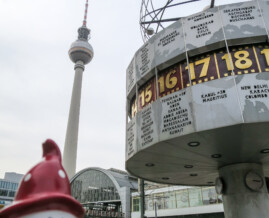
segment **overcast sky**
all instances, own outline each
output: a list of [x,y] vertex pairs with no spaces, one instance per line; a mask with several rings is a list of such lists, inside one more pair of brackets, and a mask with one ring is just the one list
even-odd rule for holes
[[[0,178],[3,178],[5,172],[15,172],[24,174],[41,159],[42,152],[41,145],[47,138],[53,139],[63,151],[70,102],[74,76],[73,64],[68,57],[68,50],[71,44],[77,37],[77,30],[82,24],[85,0],[0,0]],[[140,0],[89,0],[88,19],[88,26],[91,30],[91,38],[89,42],[93,47],[95,53],[92,62],[86,66],[83,78],[78,145],[77,171],[87,167],[116,168],[125,170],[125,79],[126,69],[135,53],[143,44],[139,27]],[[202,0],[196,5],[183,13],[189,14],[197,12],[209,4],[210,0]],[[233,0],[226,0],[225,3],[238,2]],[[216,4],[225,2],[216,0]]]

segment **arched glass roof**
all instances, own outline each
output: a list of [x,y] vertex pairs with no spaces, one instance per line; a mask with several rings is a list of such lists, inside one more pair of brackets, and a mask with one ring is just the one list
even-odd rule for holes
[[110,202],[121,201],[120,198],[119,189],[122,187],[129,187],[132,189],[137,189],[137,181],[133,178],[129,176],[126,172],[114,169],[106,170],[99,168],[87,168],[77,173],[71,180],[71,193],[73,197],[83,204],[85,203],[98,202]]
[[131,176],[126,172],[112,168],[111,167],[108,171],[107,169],[107,173],[111,174],[117,182],[120,187],[130,187],[132,189],[137,190],[137,178]]

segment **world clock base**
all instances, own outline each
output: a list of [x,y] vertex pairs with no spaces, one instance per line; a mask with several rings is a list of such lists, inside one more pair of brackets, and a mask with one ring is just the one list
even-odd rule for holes
[[223,199],[225,218],[259,218],[267,218],[269,213],[269,197],[264,175],[262,165],[254,163],[240,163],[226,166],[219,169],[220,177],[216,181],[216,188],[217,192],[222,193]]

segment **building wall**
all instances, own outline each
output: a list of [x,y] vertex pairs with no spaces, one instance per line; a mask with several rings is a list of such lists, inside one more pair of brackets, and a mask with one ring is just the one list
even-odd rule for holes
[[22,174],[19,174],[11,172],[12,173],[6,172],[5,175],[4,179],[0,179],[0,208],[1,208],[11,203],[13,200],[19,185],[19,183],[21,180],[23,176]]
[[171,216],[168,218],[224,218],[224,213],[214,213],[212,214],[205,214],[193,215],[189,215],[175,216]]
[[122,210],[125,214],[125,218],[131,218],[131,206],[130,195],[131,197],[130,188],[128,187],[122,187],[119,192],[121,198],[122,206]]
[[23,174],[19,174],[14,172],[6,172],[4,178],[4,179],[9,181],[11,182],[20,183],[21,180],[24,175]]
[[0,197],[11,198],[13,199],[18,188],[18,183],[8,181],[0,179]]
[[[218,213],[223,214],[222,196],[217,194],[214,187],[197,187],[175,186],[170,186],[166,187],[160,186],[156,186],[156,189],[150,189],[145,191],[145,215],[149,217],[155,217],[155,206],[156,204],[157,213],[158,217],[167,217],[192,215],[199,216],[197,215],[207,214],[214,217],[213,215],[219,216]],[[140,217],[140,207],[139,205],[140,197],[138,192],[132,194],[132,218]]]
[[[219,204],[215,205],[211,205],[195,207],[188,208],[172,209],[157,210],[157,217],[171,217],[190,218],[224,218],[223,208],[223,204]],[[155,211],[146,211],[144,216],[151,217],[155,217]],[[132,212],[132,218],[140,218],[140,212]]]

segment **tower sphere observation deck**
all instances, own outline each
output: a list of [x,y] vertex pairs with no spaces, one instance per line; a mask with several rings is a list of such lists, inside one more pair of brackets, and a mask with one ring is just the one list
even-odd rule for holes
[[78,34],[78,39],[74,42],[72,43],[68,53],[70,58],[73,61],[71,62],[77,63],[78,61],[82,61],[85,65],[87,64],[92,60],[94,53],[92,46],[89,44],[88,39],[88,35],[90,34],[90,30],[85,26],[83,26],[78,29],[79,36]]

